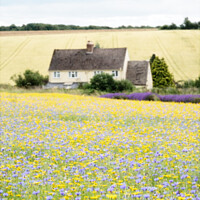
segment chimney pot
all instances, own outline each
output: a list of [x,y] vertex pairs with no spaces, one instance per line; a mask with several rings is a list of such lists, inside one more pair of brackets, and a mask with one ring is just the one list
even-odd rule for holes
[[85,53],[89,54],[92,54],[93,53],[94,45],[91,41],[88,41],[87,44],[87,52]]

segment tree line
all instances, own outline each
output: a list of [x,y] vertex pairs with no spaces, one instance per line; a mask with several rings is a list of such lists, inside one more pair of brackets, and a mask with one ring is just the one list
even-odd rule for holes
[[126,26],[123,25],[116,28],[115,28],[107,26],[97,26],[93,25],[85,26],[69,25],[59,24],[54,25],[50,24],[36,23],[31,23],[24,25],[24,24],[21,26],[17,26],[14,24],[9,25],[11,26],[0,26],[0,31],[38,31],[42,30],[46,31],[55,30],[92,30],[111,29],[146,29],[157,28],[163,30],[182,29],[200,29],[200,21],[198,22],[191,22],[187,16],[184,20],[183,24],[182,24],[179,26],[173,23],[171,25],[155,26],[157,27],[147,26],[130,26],[132,25]]
[[159,28],[162,30],[171,30],[180,29],[184,30],[193,29],[200,29],[200,21],[198,22],[191,22],[187,16],[184,20],[184,22],[179,26],[177,26],[177,25],[173,23],[170,25],[164,25]]
[[69,25],[60,24],[56,25],[39,23],[28,23],[30,24],[19,26],[15,26],[17,25],[13,24],[9,26],[0,26],[0,31],[31,31],[48,30],[93,30],[110,29],[142,29],[153,28],[155,27],[147,26],[138,26],[134,27],[129,25],[130,26],[125,26],[123,25],[116,28],[111,27],[107,26],[99,26],[91,25],[87,26]]
[[30,31],[49,30],[92,30],[111,29],[148,29],[157,28],[163,30],[182,29],[200,29],[200,21],[198,22],[191,22],[187,16],[184,20],[183,24],[182,24],[179,26],[173,23],[171,25],[155,26],[157,27],[147,26],[130,26],[132,25],[125,26],[123,25],[116,28],[111,27],[107,26],[97,26],[93,25],[85,26],[72,25],[56,24],[56,25],[40,23],[30,23],[25,25],[19,26],[15,26],[17,25],[13,24],[9,26],[0,26],[0,31]]

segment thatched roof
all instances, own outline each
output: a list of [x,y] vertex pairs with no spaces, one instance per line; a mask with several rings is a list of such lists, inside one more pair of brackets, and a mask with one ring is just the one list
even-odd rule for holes
[[85,49],[63,50],[54,50],[54,51],[50,65],[49,70],[102,70],[116,70],[123,69],[124,61],[125,60],[126,48],[112,48],[108,49],[94,48],[94,50],[92,54],[86,54],[87,50]]
[[129,61],[128,64],[127,69],[126,78],[130,81],[135,85],[146,85],[147,79],[147,75],[149,62],[147,61]]

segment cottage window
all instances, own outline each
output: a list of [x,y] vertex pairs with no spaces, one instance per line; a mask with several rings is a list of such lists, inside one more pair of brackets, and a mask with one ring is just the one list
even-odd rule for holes
[[101,74],[104,72],[102,71],[94,71],[94,75]]
[[56,78],[60,78],[60,72],[59,71],[55,71],[53,75],[55,79]]
[[69,78],[73,78],[77,77],[77,72],[75,71],[70,71],[69,74]]
[[112,75],[113,77],[117,77],[118,75],[118,71],[112,71]]

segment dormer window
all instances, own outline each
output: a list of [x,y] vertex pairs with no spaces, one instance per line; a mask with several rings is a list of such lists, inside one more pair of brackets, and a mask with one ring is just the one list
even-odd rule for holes
[[60,78],[60,72],[58,71],[54,71],[53,76],[55,78]]

